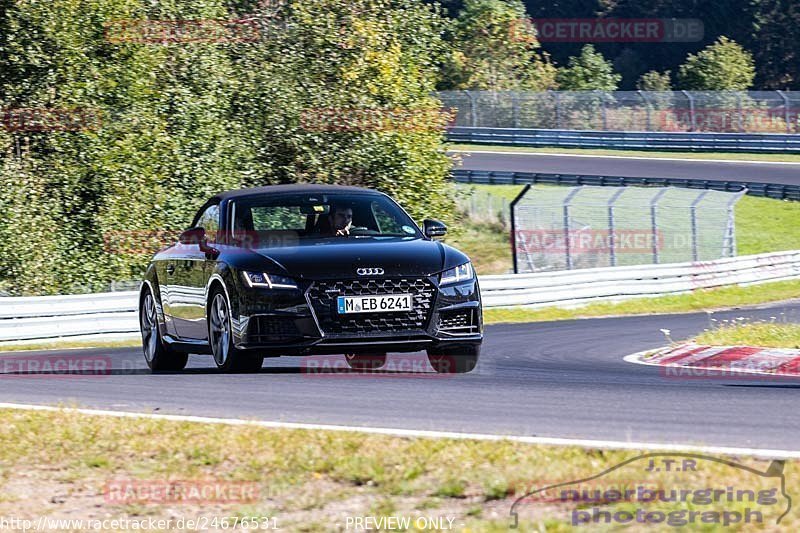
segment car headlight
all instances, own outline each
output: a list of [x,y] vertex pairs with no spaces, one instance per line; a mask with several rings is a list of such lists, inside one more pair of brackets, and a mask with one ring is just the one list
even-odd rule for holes
[[291,278],[284,276],[259,272],[251,272],[243,271],[242,274],[245,280],[250,287],[260,287],[272,289],[299,289],[296,281]]
[[440,285],[444,285],[473,279],[473,269],[471,263],[467,262],[452,269],[447,270],[441,274]]

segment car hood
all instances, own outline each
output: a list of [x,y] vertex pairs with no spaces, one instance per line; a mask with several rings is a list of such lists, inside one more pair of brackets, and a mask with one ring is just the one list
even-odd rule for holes
[[385,276],[425,276],[434,274],[463,263],[468,260],[464,254],[453,248],[438,242],[415,238],[365,238],[363,239],[324,239],[306,242],[296,246],[285,246],[251,250],[270,263],[282,269],[286,275],[299,278],[320,279],[350,278],[356,276],[356,270],[360,268],[383,268]]

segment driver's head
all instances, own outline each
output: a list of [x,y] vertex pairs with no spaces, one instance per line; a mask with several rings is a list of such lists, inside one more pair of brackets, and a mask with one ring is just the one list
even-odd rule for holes
[[352,208],[347,206],[340,206],[332,205],[329,215],[331,226],[334,232],[337,231],[347,229],[352,224],[353,214]]

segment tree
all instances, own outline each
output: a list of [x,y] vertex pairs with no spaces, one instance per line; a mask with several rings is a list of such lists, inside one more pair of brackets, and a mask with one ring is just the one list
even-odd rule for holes
[[[5,108],[96,109],[103,113],[99,125],[77,131],[0,131],[0,286],[5,282],[11,292],[28,294],[101,290],[111,281],[139,279],[149,257],[147,246],[158,231],[184,229],[199,206],[211,195],[225,189],[276,183],[315,182],[370,186],[394,195],[419,220],[425,215],[447,219],[452,206],[448,176],[451,160],[440,150],[445,122],[433,93],[443,52],[443,20],[437,9],[414,0],[293,0],[281,8],[280,20],[262,18],[255,1],[239,0],[234,13],[223,0],[173,0],[165,3],[140,0],[50,0],[46,2],[1,2],[0,27],[0,94]],[[258,23],[261,38],[252,43],[222,39],[203,42],[173,38],[160,43],[108,39],[107,25],[116,21],[238,20],[246,16]],[[304,117],[351,119],[349,123],[304,123]],[[128,236],[135,253],[127,253],[119,235]]]
[[547,56],[536,51],[540,48],[534,29],[526,17],[525,7],[520,0],[466,0],[463,8],[452,25],[449,40],[452,46],[452,52],[443,67],[443,78],[439,88],[445,90],[456,89],[497,90],[517,90],[521,89],[539,91],[554,88],[555,68]]
[[647,91],[672,91],[671,80],[671,74],[669,70],[662,73],[654,70],[651,70],[642,75],[637,82],[636,87],[638,90]]
[[757,77],[758,87],[765,89],[800,90],[800,4],[795,0],[761,0],[758,4],[758,11],[756,15],[756,29],[748,45],[753,50],[757,67]]
[[690,54],[684,64],[680,66],[678,76],[682,89],[689,90],[732,91],[743,91],[748,89],[752,86],[755,76],[755,67],[752,55],[737,43],[723,36],[713,44],[696,54]]
[[574,56],[569,59],[568,66],[559,69],[556,80],[560,89],[572,91],[599,90],[610,91],[616,90],[621,79],[620,75],[614,72],[612,64],[608,61],[591,45],[584,45],[579,56]]

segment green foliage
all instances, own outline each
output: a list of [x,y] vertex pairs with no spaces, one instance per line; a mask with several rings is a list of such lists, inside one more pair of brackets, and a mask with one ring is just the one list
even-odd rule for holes
[[520,0],[467,0],[453,24],[450,35],[452,50],[443,67],[441,89],[510,90],[546,90],[554,87],[555,69],[546,55],[537,52],[539,45],[533,28],[526,17],[525,7]]
[[621,79],[620,75],[615,73],[611,62],[605,60],[602,54],[596,51],[593,45],[584,45],[579,56],[574,56],[569,59],[568,66],[560,68],[556,77],[557,84],[561,90],[577,91],[590,90],[599,90],[612,91],[616,90]]
[[735,42],[725,37],[720,37],[717,41],[697,54],[690,54],[685,63],[679,68],[679,78],[682,90],[694,90],[743,91],[748,89],[752,86],[755,75],[755,67],[752,55]]
[[[156,230],[186,228],[197,208],[213,193],[236,187],[294,182],[339,183],[374,187],[397,197],[414,217],[435,216],[447,219],[452,206],[446,176],[451,162],[440,150],[444,120],[438,113],[440,104],[432,95],[443,50],[443,19],[435,8],[410,0],[294,0],[277,12],[267,13],[253,1],[238,1],[235,12],[221,0],[175,0],[153,3],[142,0],[57,0],[38,2],[20,0],[9,5],[0,18],[3,34],[0,40],[0,100],[5,108],[87,108],[102,111],[101,126],[80,131],[0,132],[0,210],[0,283],[25,294],[102,290],[110,280],[139,278],[151,250],[131,254],[117,253],[106,246],[109,236],[131,231],[136,242]],[[109,24],[125,20],[230,20],[248,16],[259,24],[262,38],[257,42],[116,42],[105,35]],[[301,117],[318,115],[319,108],[334,108],[341,117],[354,109],[392,118],[378,129],[358,120],[344,128],[308,128]]]
[[657,71],[648,71],[640,77],[637,83],[637,89],[645,91],[672,91],[670,70],[662,73]]

